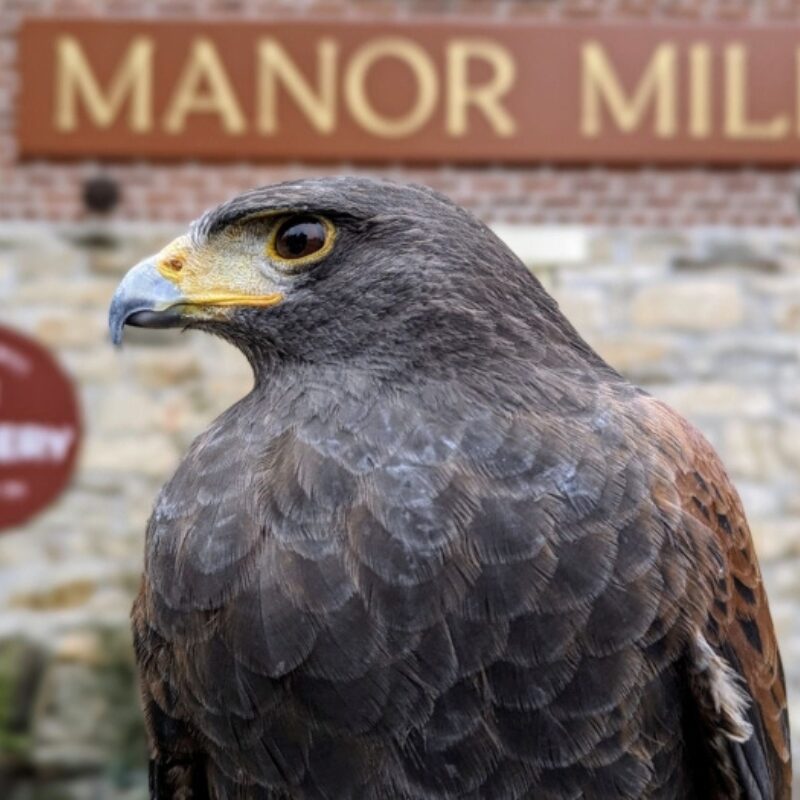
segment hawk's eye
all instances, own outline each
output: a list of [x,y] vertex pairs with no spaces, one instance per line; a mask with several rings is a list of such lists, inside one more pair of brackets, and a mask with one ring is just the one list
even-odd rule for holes
[[282,223],[277,231],[274,242],[274,249],[278,256],[287,260],[294,260],[304,258],[318,252],[325,246],[328,230],[324,224],[316,218],[308,216],[294,216]]

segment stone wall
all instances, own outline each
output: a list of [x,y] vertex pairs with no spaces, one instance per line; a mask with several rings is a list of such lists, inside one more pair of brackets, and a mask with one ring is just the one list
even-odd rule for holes
[[[224,343],[196,333],[132,331],[123,350],[115,352],[106,341],[105,320],[109,297],[124,270],[182,230],[178,226],[114,224],[0,224],[0,322],[25,331],[50,347],[78,383],[83,405],[86,436],[75,481],[59,502],[22,529],[0,534],[0,797],[21,800],[144,798],[144,750],[133,678],[127,615],[138,581],[145,523],[154,495],[192,438],[218,413],[247,391],[251,381],[244,359]],[[800,235],[781,229],[606,230],[593,228],[516,227],[498,223],[497,228],[561,302],[564,311],[608,361],[689,416],[717,445],[741,492],[751,520],[770,593],[794,701],[800,701],[800,375]],[[800,722],[800,705],[794,706],[793,720]]]

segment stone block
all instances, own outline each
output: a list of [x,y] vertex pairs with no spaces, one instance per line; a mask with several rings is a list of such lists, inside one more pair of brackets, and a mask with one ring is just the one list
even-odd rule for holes
[[779,302],[775,311],[775,317],[777,325],[781,330],[792,333],[800,333],[800,294],[799,296],[784,298]]
[[109,243],[102,246],[94,247],[88,251],[90,269],[94,272],[103,275],[112,275],[120,279],[130,267],[134,266],[137,261],[130,251],[113,243]]
[[659,398],[691,420],[699,420],[703,418],[738,417],[752,418],[765,417],[773,413],[775,408],[774,398],[767,389],[757,386],[750,386],[729,382],[718,382],[711,381],[702,383],[698,382],[653,386],[653,393]]
[[779,491],[772,484],[745,480],[736,480],[735,486],[741,499],[748,520],[774,518],[778,516],[783,508]]
[[689,236],[674,230],[646,230],[634,238],[631,249],[631,255],[636,261],[645,263],[660,264],[668,263],[676,254],[685,252],[690,246]]
[[778,448],[780,453],[791,468],[800,472],[800,418],[796,414],[791,416],[785,416],[780,423],[780,433],[778,439]]
[[797,365],[793,365],[781,371],[776,381],[776,393],[780,401],[786,405],[789,410],[793,411],[800,412],[800,378],[797,377],[798,371]]
[[554,294],[562,312],[577,330],[583,335],[587,335],[607,324],[608,320],[608,300],[599,289],[587,288],[578,290],[570,288],[566,290],[556,290]]
[[72,608],[85,604],[97,588],[95,581],[87,579],[77,579],[50,587],[12,594],[8,599],[8,604],[10,608],[43,612],[60,610]]
[[214,415],[209,414],[204,403],[198,402],[197,397],[189,397],[186,393],[179,390],[165,397],[160,398],[158,402],[158,412],[155,423],[158,428],[166,433],[177,435],[180,442],[186,445],[207,427]]
[[588,260],[593,263],[604,262],[612,260],[615,244],[615,238],[613,234],[600,229],[600,230],[593,231],[588,243]]
[[94,630],[75,630],[64,633],[54,644],[54,655],[57,660],[66,663],[75,663],[96,666],[102,664],[105,658],[101,645],[100,638]]
[[782,298],[796,298],[800,293],[800,274],[790,272],[764,276],[760,275],[754,277],[749,281],[749,285],[754,291],[767,297]]
[[789,519],[781,517],[775,518],[754,518],[750,520],[750,526],[759,559],[763,562],[782,559],[791,556],[800,556],[800,519]]
[[117,473],[128,475],[137,474],[163,479],[170,475],[178,460],[178,453],[168,437],[157,433],[139,435],[91,436],[85,445],[79,458],[81,470]]
[[152,388],[160,388],[170,386],[177,386],[198,377],[202,373],[197,355],[187,350],[147,350],[139,348],[133,355],[134,372],[136,379],[146,386]]
[[119,383],[104,388],[102,394],[98,397],[97,406],[87,420],[93,433],[100,436],[108,434],[140,432],[146,434],[158,428],[160,420],[160,402],[151,394],[131,385]]
[[667,337],[631,333],[624,335],[605,336],[601,334],[593,344],[600,355],[613,367],[633,381],[643,381],[664,380],[669,376],[670,370],[667,362],[674,349],[674,343]]
[[736,282],[721,281],[673,280],[668,282],[647,286],[639,290],[633,300],[631,314],[632,324],[645,329],[670,329],[684,331],[707,331],[726,330],[742,324],[745,318],[745,305],[742,290]]
[[33,329],[34,336],[47,346],[54,348],[83,347],[94,347],[107,342],[107,325],[105,316],[97,313],[83,313],[52,311],[40,315]]
[[24,278],[46,280],[57,275],[62,277],[70,275],[74,276],[82,273],[85,265],[85,254],[76,248],[49,240],[44,242],[34,242],[26,243],[15,251],[14,258],[18,276]]
[[66,351],[60,354],[59,359],[62,365],[74,379],[84,386],[91,384],[112,384],[122,379],[120,362],[113,350],[110,342],[106,342],[104,347],[102,343],[93,349],[77,351]]
[[64,275],[60,280],[54,280],[52,274],[49,278],[44,277],[24,283],[18,287],[15,293],[15,301],[28,306],[43,306],[70,307],[70,313],[78,315],[85,312],[88,307],[102,309],[105,313],[118,282],[99,278],[90,281]]
[[581,263],[587,261],[589,250],[589,242],[587,230],[581,227],[512,225],[496,224],[492,226],[497,236],[530,268],[535,268],[539,264]]
[[721,454],[727,469],[734,478],[742,477],[747,479],[761,481],[773,481],[780,477],[783,467],[778,448],[779,438],[776,434],[775,426],[771,420],[749,419],[736,418],[726,422],[723,431]]

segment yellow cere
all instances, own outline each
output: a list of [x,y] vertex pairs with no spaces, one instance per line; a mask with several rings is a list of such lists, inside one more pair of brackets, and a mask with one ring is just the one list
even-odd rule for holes
[[281,302],[283,297],[253,263],[252,257],[235,249],[209,245],[195,247],[188,236],[181,236],[165,247],[156,258],[157,269],[163,277],[176,285],[189,306],[272,306]]

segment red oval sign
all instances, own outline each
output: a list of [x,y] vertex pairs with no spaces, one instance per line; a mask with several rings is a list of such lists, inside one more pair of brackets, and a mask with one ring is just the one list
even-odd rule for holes
[[81,430],[77,400],[71,382],[44,348],[19,334],[0,326],[0,529],[20,524],[52,502],[65,487],[73,471]]

